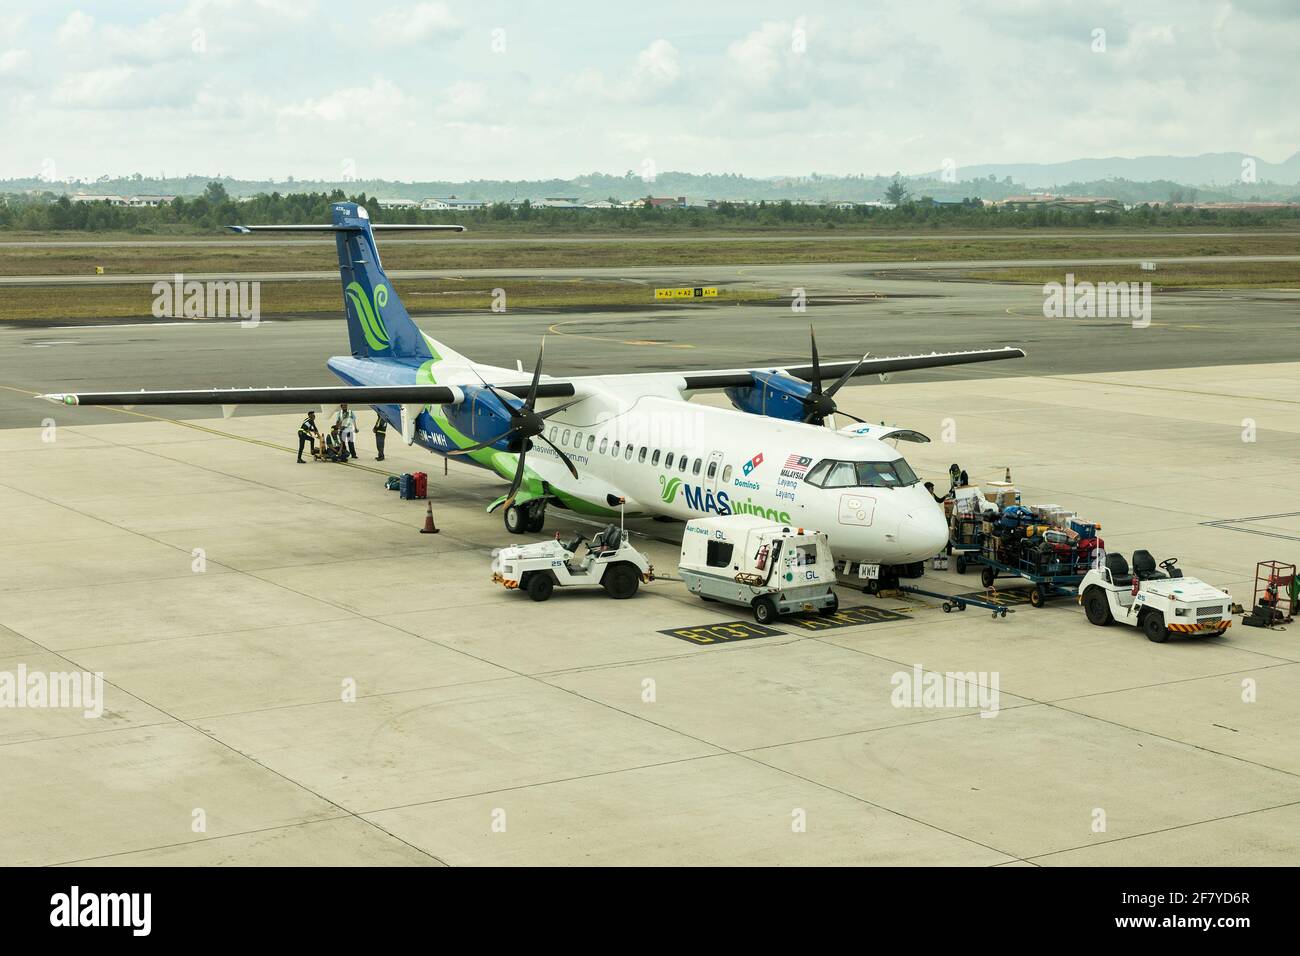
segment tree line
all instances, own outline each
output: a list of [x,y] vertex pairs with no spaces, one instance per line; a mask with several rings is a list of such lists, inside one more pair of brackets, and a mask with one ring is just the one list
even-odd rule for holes
[[1030,208],[987,206],[976,198],[938,204],[926,196],[912,197],[901,188],[889,197],[897,201],[896,208],[857,206],[846,208],[796,203],[786,200],[750,204],[722,201],[711,207],[667,208],[566,209],[522,203],[493,203],[479,209],[429,211],[381,208],[374,197],[343,192],[265,193],[237,202],[230,197],[222,183],[213,181],[200,196],[183,197],[152,207],[115,206],[105,201],[75,202],[60,194],[0,196],[0,231],[165,234],[214,232],[237,223],[280,224],[329,222],[330,203],[351,200],[366,206],[373,221],[392,223],[455,223],[479,231],[547,232],[727,231],[800,229],[817,230],[876,228],[1024,229],[1043,228],[1099,229],[1114,226],[1161,227],[1221,226],[1234,227],[1292,224],[1300,217],[1300,209],[1248,210],[1207,210],[1146,203],[1127,210],[1097,211],[1087,208]]

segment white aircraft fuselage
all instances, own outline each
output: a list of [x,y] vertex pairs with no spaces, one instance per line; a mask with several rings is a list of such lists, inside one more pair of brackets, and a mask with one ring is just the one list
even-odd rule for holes
[[[707,515],[758,514],[784,524],[827,532],[837,558],[896,566],[924,560],[943,549],[949,537],[942,510],[906,464],[886,471],[904,472],[897,480],[821,487],[809,481],[823,461],[890,465],[903,459],[901,452],[877,438],[688,401],[683,377],[668,372],[637,375],[565,377],[576,387],[580,400],[547,421],[546,436],[566,453],[579,472],[576,480],[545,442],[534,441],[528,453],[529,491],[518,500],[549,495],[580,512],[598,515],[616,514],[621,498],[628,515],[662,516],[683,520]],[[492,435],[499,425],[486,414],[482,433],[477,430],[472,400],[457,407],[428,406],[416,413],[412,441],[442,455]],[[518,371],[476,364],[458,355],[429,365],[426,380],[470,390],[483,381],[506,382],[520,379]],[[514,473],[517,454],[492,448],[459,458],[492,469],[507,478]],[[351,357],[335,357],[329,367],[346,380],[360,379],[363,371]],[[397,405],[376,407],[400,432],[402,415]],[[539,411],[573,400],[539,400]],[[443,344],[430,340],[436,355],[451,352]]]

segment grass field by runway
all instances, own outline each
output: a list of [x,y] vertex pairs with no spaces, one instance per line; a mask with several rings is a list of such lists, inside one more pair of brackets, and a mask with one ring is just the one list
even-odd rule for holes
[[[810,263],[1032,259],[1093,259],[1127,257],[1293,255],[1300,251],[1300,239],[1291,234],[1247,233],[1201,236],[1152,234],[1089,237],[1020,235],[1005,238],[937,233],[933,238],[901,237],[894,241],[846,237],[831,240],[755,238],[730,241],[670,239],[628,242],[594,241],[540,242],[508,245],[470,241],[434,244],[382,244],[385,267],[390,270],[418,269],[551,268]],[[92,275],[99,266],[110,274],[293,272],[329,269],[337,265],[333,244],[264,243],[242,244],[234,237],[228,244],[208,245],[73,247],[0,246],[0,276]]]
[[[495,289],[505,290],[504,307],[512,311],[525,310],[606,309],[633,306],[655,308],[654,287],[647,283],[570,278],[475,277],[462,279],[402,280],[401,291],[404,303],[412,313],[492,309]],[[0,288],[0,321],[65,319],[138,318],[150,316],[154,295],[149,284],[76,286],[25,287]],[[338,280],[261,282],[260,311],[264,318],[342,312],[342,296]],[[774,290],[723,288],[716,299],[701,300],[712,304],[771,300],[783,294]],[[681,301],[665,304],[681,306]]]

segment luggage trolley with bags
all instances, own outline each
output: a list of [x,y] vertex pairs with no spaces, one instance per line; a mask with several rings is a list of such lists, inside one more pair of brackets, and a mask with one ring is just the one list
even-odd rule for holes
[[982,535],[980,552],[969,560],[981,566],[981,585],[991,589],[999,577],[1016,577],[1034,584],[1028,602],[1034,607],[1042,607],[1050,597],[1077,595],[1080,583],[1094,563],[1095,555],[1102,546],[1101,539],[1096,537],[1097,525],[1072,518],[1063,526],[1044,513],[1021,506],[1012,506],[1004,510]]

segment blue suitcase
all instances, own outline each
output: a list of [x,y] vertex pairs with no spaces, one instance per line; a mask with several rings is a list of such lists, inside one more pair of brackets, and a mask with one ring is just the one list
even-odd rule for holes
[[401,500],[413,500],[415,497],[415,484],[413,476],[408,473],[403,473],[400,479],[400,488],[399,492]]

